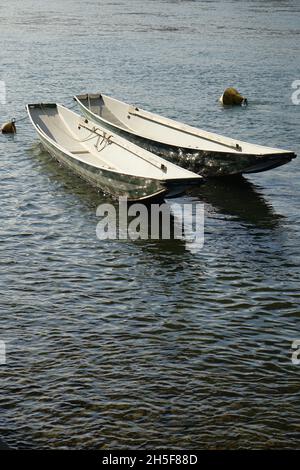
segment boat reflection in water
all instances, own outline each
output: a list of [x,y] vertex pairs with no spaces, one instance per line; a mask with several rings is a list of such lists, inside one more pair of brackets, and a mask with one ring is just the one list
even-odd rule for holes
[[[124,234],[124,226],[119,227],[119,201],[109,195],[97,190],[76,175],[60,167],[54,160],[49,158],[41,143],[36,143],[30,147],[29,152],[34,158],[38,166],[38,174],[42,178],[46,175],[50,193],[55,192],[59,201],[63,196],[66,207],[72,207],[72,211],[69,215],[73,220],[78,210],[86,212],[89,221],[85,229],[93,230],[94,240],[97,241],[96,229],[102,216],[96,217],[96,212],[99,207],[108,205],[111,209],[106,215],[107,226],[113,227],[116,223],[116,239],[118,244],[129,243],[135,246],[146,247],[151,251],[159,251],[166,255],[170,252],[175,255],[187,251],[192,251],[196,247],[195,242],[200,246],[202,242],[203,227],[201,225],[197,233],[191,225],[191,214],[189,209],[193,208],[195,216],[195,207],[199,207],[197,215],[203,206],[201,200],[192,201],[192,198],[174,198],[164,201],[158,200],[154,202],[127,202],[127,228],[135,228],[138,214],[136,210],[140,206],[146,210],[147,220],[143,228],[143,238],[136,239],[132,236]],[[151,217],[151,209],[155,205],[164,211],[164,217]],[[180,209],[184,205],[185,221],[180,217]],[[202,223],[199,214],[197,220]],[[91,221],[92,226],[88,227]]]
[[261,193],[261,188],[243,177],[237,177],[235,178],[228,178],[212,180],[207,181],[205,187],[191,190],[188,193],[189,197],[202,201],[208,206],[207,211],[216,211],[221,214],[234,217],[236,220],[262,228],[276,228],[284,216],[276,213],[271,205],[264,197]]

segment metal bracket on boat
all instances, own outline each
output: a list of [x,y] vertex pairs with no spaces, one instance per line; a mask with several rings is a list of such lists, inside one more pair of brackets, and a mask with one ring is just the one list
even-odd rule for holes
[[127,118],[129,119],[132,117],[130,116],[131,114],[134,115],[138,112],[139,112],[139,108],[138,107],[130,106],[128,110],[128,113]]
[[[111,144],[113,142],[110,140],[112,137],[112,135],[107,135],[104,131],[101,133],[100,129],[96,127],[91,128],[82,124],[78,123],[78,129],[84,128],[85,129],[96,135],[94,136],[98,136],[97,142],[94,145],[98,152],[102,151],[106,146]],[[89,122],[86,118],[83,122],[87,124]],[[101,148],[100,148],[102,145],[105,141],[105,145]],[[101,143],[100,141],[101,138]]]
[[[112,136],[112,135],[107,136],[105,132],[104,132],[102,136],[99,133],[98,138],[96,144],[94,144],[94,146],[98,152],[102,151],[106,146],[111,144],[112,143],[110,140]],[[104,142],[104,146],[101,148],[101,147]],[[101,136],[102,138],[101,142],[100,143]]]
[[242,151],[242,147],[237,143],[236,144],[236,150],[241,151]]

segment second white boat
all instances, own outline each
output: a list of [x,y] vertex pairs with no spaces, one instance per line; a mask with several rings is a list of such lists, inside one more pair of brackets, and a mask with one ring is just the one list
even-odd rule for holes
[[296,157],[295,152],[253,144],[202,130],[144,110],[102,94],[85,94],[74,97],[84,114],[94,121],[148,150],[182,167],[208,177],[228,176],[265,171],[287,163]]

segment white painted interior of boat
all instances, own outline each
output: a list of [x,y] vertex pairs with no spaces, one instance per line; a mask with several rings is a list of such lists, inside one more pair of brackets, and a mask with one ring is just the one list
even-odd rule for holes
[[87,122],[77,114],[61,105],[45,105],[34,107],[29,105],[29,111],[32,122],[36,128],[55,143],[63,151],[67,153],[76,159],[98,168],[106,168],[126,174],[131,175],[162,180],[177,179],[202,179],[202,177],[188,170],[186,170],[155,155],[131,143],[126,140],[107,131],[94,123],[90,121]]
[[144,110],[132,106],[103,94],[93,95],[78,95],[75,99],[93,112],[95,116],[99,115],[103,120],[119,128],[145,138],[166,144],[184,148],[198,149],[216,152],[230,152],[239,154],[243,153],[257,155],[280,154],[290,153],[291,151],[263,146],[242,141],[222,136],[215,133],[208,132]]

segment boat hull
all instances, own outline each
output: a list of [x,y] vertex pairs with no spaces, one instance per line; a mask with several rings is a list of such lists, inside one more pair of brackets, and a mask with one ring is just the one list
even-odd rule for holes
[[[97,189],[109,194],[114,198],[125,197],[130,201],[134,201],[163,199],[165,197],[175,197],[185,192],[189,187],[194,186],[192,182],[187,183],[184,179],[180,180],[161,181],[149,178],[149,179],[140,178],[135,176],[129,176],[125,174],[113,172],[102,168],[96,168],[78,160],[74,159],[53,145],[39,133],[39,138],[44,149],[54,158],[60,163],[69,169]],[[194,184],[199,184],[198,179]]]
[[115,125],[91,111],[77,98],[77,101],[84,115],[95,122],[135,144],[177,165],[205,177],[223,177],[262,172],[286,164],[297,156],[292,152],[258,154],[252,153],[243,153],[229,150],[221,152],[201,149],[180,147],[156,141],[126,130]]

